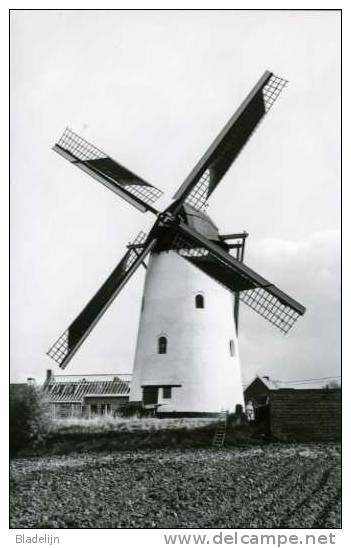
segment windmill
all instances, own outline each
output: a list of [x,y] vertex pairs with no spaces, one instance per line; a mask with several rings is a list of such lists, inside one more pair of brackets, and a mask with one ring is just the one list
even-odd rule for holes
[[157,220],[148,234],[140,233],[131,244],[127,245],[127,251],[105,282],[73,322],[47,352],[63,370],[103,314],[132,276],[149,255],[143,295],[130,396],[130,401],[141,401],[146,405],[160,405],[159,411],[164,413],[196,414],[217,412],[221,409],[233,410],[236,404],[243,404],[243,396],[237,335],[239,302],[243,302],[282,332],[287,333],[299,316],[304,314],[306,308],[243,263],[247,232],[221,235],[217,227],[205,212],[208,200],[260,122],[269,110],[286,84],[286,81],[266,71],[174,195],[172,203],[161,213],[152,205],[163,193],[67,128],[53,149],[59,154],[143,212],[152,212]]

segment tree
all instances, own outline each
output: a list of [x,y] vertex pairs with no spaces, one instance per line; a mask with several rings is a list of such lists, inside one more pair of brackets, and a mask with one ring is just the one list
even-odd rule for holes
[[48,429],[48,419],[44,403],[40,392],[36,386],[24,384],[12,384],[10,387],[10,454],[14,455],[21,449],[28,446],[35,446],[41,443],[44,439]]
[[325,385],[325,388],[333,389],[338,388],[340,388],[340,383],[337,381],[331,381]]

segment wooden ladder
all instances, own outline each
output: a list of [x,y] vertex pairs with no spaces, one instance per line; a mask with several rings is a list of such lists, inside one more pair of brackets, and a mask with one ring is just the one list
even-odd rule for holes
[[214,436],[212,444],[212,448],[219,449],[223,447],[226,435],[227,418],[228,412],[222,409],[218,416],[219,420]]

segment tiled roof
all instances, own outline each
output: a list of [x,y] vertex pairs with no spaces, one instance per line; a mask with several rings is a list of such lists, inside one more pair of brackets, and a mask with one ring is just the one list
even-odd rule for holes
[[44,385],[43,389],[46,401],[50,403],[82,403],[85,397],[90,396],[100,397],[101,396],[107,397],[128,396],[130,391],[130,385],[131,375],[124,375],[87,375],[83,376],[71,375],[60,375],[53,377]]

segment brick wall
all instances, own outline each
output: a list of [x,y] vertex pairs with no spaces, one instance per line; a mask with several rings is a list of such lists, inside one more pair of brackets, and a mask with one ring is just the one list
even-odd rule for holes
[[273,436],[281,440],[316,441],[320,441],[337,440],[341,438],[341,393],[340,389],[280,389],[270,391],[270,429]]

